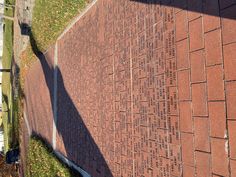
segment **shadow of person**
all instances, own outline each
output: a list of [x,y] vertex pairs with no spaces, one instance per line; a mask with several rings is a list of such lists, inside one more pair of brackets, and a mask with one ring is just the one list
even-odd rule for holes
[[[54,111],[53,117],[56,122],[56,129],[58,134],[57,139],[58,144],[62,143],[65,151],[64,154],[69,159],[78,165],[90,174],[95,177],[111,177],[113,176],[104,157],[95,141],[87,127],[84,122],[78,110],[74,104],[66,89],[64,85],[63,77],[60,70],[56,65],[55,69],[50,61],[53,61],[53,59],[49,58],[50,56],[45,55],[38,49],[33,35],[29,29],[30,43],[35,54],[39,60],[42,68],[48,90],[49,90],[51,107],[57,107],[56,112]],[[57,76],[57,91],[58,92],[54,93],[54,74],[56,70]],[[54,99],[56,95],[57,99],[56,105],[54,105]],[[43,132],[35,132],[38,134],[43,135]]]
[[[236,19],[236,13],[234,13],[234,12],[236,8],[236,2],[233,0],[227,0],[229,1],[222,0],[218,1],[216,0],[130,0],[130,1],[142,3],[152,5],[161,5],[169,7],[173,7],[179,9],[183,9],[187,10],[191,12],[200,13],[211,16],[219,17],[229,19]],[[229,9],[225,10],[227,9],[225,8],[231,8]]]

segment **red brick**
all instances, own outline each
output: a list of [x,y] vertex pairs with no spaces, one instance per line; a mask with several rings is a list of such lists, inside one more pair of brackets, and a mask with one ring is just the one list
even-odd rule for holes
[[215,65],[217,66],[208,67],[207,70],[207,80],[208,96],[208,100],[224,100],[225,98],[224,89],[223,74],[223,70],[221,65]]
[[231,43],[236,41],[236,12],[235,14],[236,9],[236,5],[234,5],[222,11],[221,16],[226,18],[222,18],[222,32],[223,40],[223,44]]
[[182,159],[183,163],[187,165],[192,165],[193,167],[194,163],[194,155],[193,138],[193,134],[183,133],[181,133],[181,137],[182,153]]
[[185,10],[184,10],[180,11],[180,12],[176,14],[176,41],[183,40],[181,39],[187,38],[188,32],[188,28],[187,13]]
[[236,119],[236,111],[235,107],[236,103],[236,82],[228,82],[230,83],[226,83],[226,95],[227,111],[227,118],[230,119]]
[[232,43],[234,44],[230,44],[223,47],[224,55],[224,64],[225,76],[225,80],[236,80],[236,68],[235,70],[236,62],[236,43]]
[[208,118],[204,118],[194,117],[194,138],[195,150],[199,150],[207,152],[210,152],[210,148],[209,135],[209,120]]
[[189,101],[185,101],[183,102],[179,102],[180,122],[180,131],[187,132],[192,132],[193,130],[193,126],[192,111],[191,102]]
[[204,31],[206,32],[217,28],[220,27],[220,23],[219,10],[219,5],[218,1],[214,0],[207,0],[204,5],[203,8],[204,16],[203,14]]
[[228,158],[227,145],[227,141],[223,139],[221,139],[211,138],[211,142],[212,156],[211,154],[212,160],[212,172],[216,174],[224,176],[228,176]]
[[178,74],[178,90],[179,100],[189,100],[191,96],[190,91],[190,74],[189,70],[185,70],[183,71],[179,71]]
[[183,177],[193,177],[195,176],[194,172],[195,173],[194,167],[189,166],[185,165],[183,165]]
[[182,69],[189,68],[190,64],[189,63],[188,46],[188,39],[184,39],[186,40],[183,40],[179,42],[176,43],[177,55],[177,67],[178,69]]
[[200,152],[196,151],[195,153],[196,165],[196,176],[199,177],[210,177],[211,175],[211,158],[209,153]]
[[208,115],[207,106],[206,88],[206,84],[204,83],[200,83],[198,84],[192,84],[192,99],[193,115],[196,116],[206,116]]
[[230,153],[230,157],[236,159],[236,121],[228,121],[228,125],[229,137],[229,141]]
[[209,102],[208,105],[209,111],[210,129],[210,136],[215,137],[224,138],[226,133],[226,117],[225,102],[221,101],[223,102]]
[[197,82],[199,82],[206,81],[205,66],[205,60],[204,53],[201,49],[200,51],[197,51],[190,54],[191,66],[191,81],[192,83]]
[[232,177],[236,176],[236,160],[230,160],[230,165],[231,173],[231,177]]
[[203,35],[202,22],[202,18],[199,18],[193,21],[189,22],[189,27],[190,43],[190,51],[192,51],[200,49],[204,47]]
[[188,0],[188,18],[190,21],[197,18],[201,16],[202,8],[202,1],[196,0]]
[[206,59],[206,64],[207,66],[211,65],[220,64],[222,63],[222,49],[221,36],[221,32],[218,28],[218,30],[216,30],[209,32],[205,34],[205,41]]

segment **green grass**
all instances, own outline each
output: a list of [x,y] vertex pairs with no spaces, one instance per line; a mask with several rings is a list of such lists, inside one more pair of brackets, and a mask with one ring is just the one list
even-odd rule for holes
[[79,13],[79,11],[85,7],[88,0],[36,0],[34,9],[33,13],[32,28],[32,32],[34,37],[37,44],[38,49],[43,52],[44,51],[51,45],[54,44],[57,38],[69,23],[73,17]]
[[29,144],[29,148],[27,156],[27,163],[26,176],[29,177],[41,177],[42,175],[45,177],[56,177],[54,176],[63,177],[71,177],[80,176],[80,174],[77,174],[65,165],[59,161],[55,155],[54,154],[51,147],[48,147],[45,142],[40,140],[40,139],[35,137],[31,137]]
[[[2,113],[3,118],[4,134],[5,148],[5,152],[7,151],[12,143],[12,124],[11,126],[12,118],[12,93],[10,77],[10,73],[8,72],[3,72],[2,77],[2,85],[3,105],[3,115]],[[13,52],[12,50],[13,48],[13,22],[9,20],[5,20],[5,27],[4,38],[3,53],[2,62],[3,68],[7,69],[11,68],[11,64]]]
[[[11,8],[5,8],[4,11],[4,15],[11,17],[15,16],[14,15],[14,8],[10,7]],[[15,0],[5,0],[5,5],[8,5],[6,4],[10,5],[14,5],[15,4]]]

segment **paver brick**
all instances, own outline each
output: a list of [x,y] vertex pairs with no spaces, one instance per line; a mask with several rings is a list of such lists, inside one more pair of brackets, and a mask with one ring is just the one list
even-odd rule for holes
[[193,116],[206,116],[208,115],[207,102],[206,87],[206,83],[201,83],[197,84],[192,84],[192,104],[193,112]]
[[212,153],[211,157],[212,163],[212,171],[215,175],[216,174],[224,176],[228,176],[229,173],[228,168],[228,162],[229,164],[228,157],[228,149],[227,140],[214,138],[211,138],[211,145]]
[[181,11],[176,14],[176,40],[177,41],[187,38],[188,34],[188,27],[187,12],[184,10]]
[[[236,16],[235,12],[236,8],[236,5],[234,5],[221,11],[221,16],[223,16],[222,21],[222,32],[223,40],[223,44],[226,44],[231,43],[236,41],[236,22],[235,20]],[[224,17],[225,15],[225,19]]]
[[230,160],[231,174],[231,176],[236,176],[236,160]]
[[218,66],[212,66],[207,68],[207,80],[208,96],[208,100],[224,100],[225,98],[224,88],[223,75],[223,69],[221,65],[216,65]]
[[193,20],[200,17],[201,16],[202,8],[202,1],[194,0],[188,0],[188,17],[189,21]]
[[206,63],[208,67],[210,65],[221,64],[223,60],[222,59],[222,49],[221,34],[221,30],[219,29],[212,31],[205,34],[205,43],[206,59]]
[[214,0],[206,0],[208,1],[204,1],[203,6],[203,18],[204,28],[204,32],[207,32],[215,29],[220,27],[220,18],[218,18],[219,16],[219,2]]
[[183,165],[183,177],[194,177],[195,175],[195,171],[194,167],[186,165]]
[[190,22],[189,23],[189,28],[190,44],[190,51],[199,50],[197,49],[202,49],[204,46],[203,32],[202,17],[201,17],[199,18],[198,18]]
[[199,150],[207,152],[210,152],[209,129],[209,120],[208,118],[204,118],[194,117],[194,138],[195,150]]
[[225,80],[229,81],[230,80],[236,80],[236,71],[234,65],[235,67],[236,61],[236,57],[235,59],[236,52],[235,47],[236,49],[236,43],[232,43],[234,44],[225,45],[223,48],[224,52],[224,66],[225,76]]
[[236,136],[235,138],[236,130],[236,121],[228,121],[228,124],[229,138],[230,154],[230,156],[231,158],[236,159]]
[[236,86],[236,82],[228,82],[230,83],[226,83],[226,96],[227,112],[227,118],[230,119],[236,119],[236,111],[235,107],[236,101],[236,91],[235,93]]
[[192,108],[191,101],[182,101],[184,102],[179,102],[179,111],[180,117],[179,115],[180,119],[180,130],[184,132],[193,132],[193,125],[192,112]]
[[182,148],[182,152],[185,152],[183,153],[182,154],[182,160],[184,164],[192,166],[194,165],[194,141],[193,143],[194,139],[193,134],[185,133],[181,133],[181,140]]
[[184,70],[182,71],[178,71],[178,96],[179,100],[190,100],[191,96],[190,83],[190,71],[188,70]]
[[211,175],[211,155],[208,153],[197,151],[195,152],[196,166],[196,176],[203,177],[210,177]]
[[226,111],[225,102],[221,101],[222,102],[208,102],[209,113],[210,127],[210,134],[212,137],[216,137],[223,138],[226,136]]
[[199,50],[199,51],[192,52],[190,55],[191,65],[191,83],[202,82],[206,81],[206,77],[205,64],[205,56],[203,50]]
[[176,45],[177,45],[176,49],[177,53],[177,68],[180,69],[188,69],[190,67],[189,56],[188,51],[189,53],[189,46],[188,48],[189,41],[190,40],[186,39],[178,42],[177,43]]

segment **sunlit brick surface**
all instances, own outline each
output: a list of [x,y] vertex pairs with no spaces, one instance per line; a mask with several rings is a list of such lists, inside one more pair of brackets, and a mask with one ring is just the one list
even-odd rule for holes
[[[80,166],[94,177],[113,176],[146,176],[165,177],[180,176],[189,177],[227,176],[235,174],[235,122],[236,85],[234,65],[235,61],[235,37],[231,37],[236,31],[234,14],[230,15],[236,7],[234,0],[220,1],[221,6],[215,1],[203,2],[198,0],[190,1],[148,1],[141,2],[124,0],[99,0],[58,42],[57,95],[53,94],[51,75],[46,72],[50,65],[43,66],[45,78],[50,94],[46,98],[52,101],[56,95],[57,119],[56,149]],[[53,115],[49,110],[44,117],[45,109],[53,109],[49,104],[43,111],[40,107],[46,104],[38,102],[28,105],[28,114],[32,127],[42,127],[34,129],[42,136],[48,136],[47,131],[51,132]],[[43,86],[33,90],[34,84],[35,77],[40,78],[42,74],[37,66],[33,66],[36,73],[30,75],[31,84],[27,79],[26,96],[29,97],[34,92],[39,94]],[[46,60],[51,61],[54,55],[46,55]],[[48,126],[44,125],[49,119]]]

